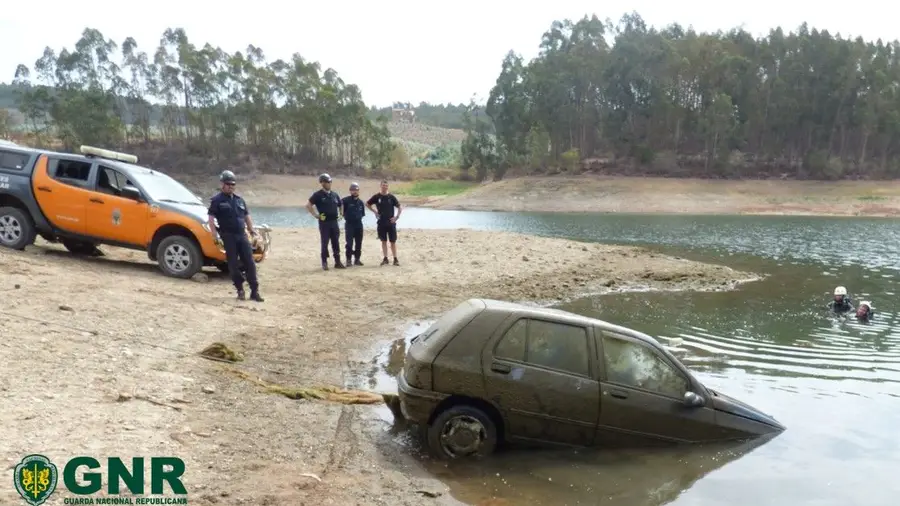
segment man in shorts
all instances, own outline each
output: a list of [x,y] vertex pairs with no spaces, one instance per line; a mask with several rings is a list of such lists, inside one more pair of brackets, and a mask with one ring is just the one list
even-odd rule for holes
[[[367,207],[375,214],[377,221],[377,231],[378,237],[382,244],[383,259],[380,265],[384,266],[389,264],[388,257],[388,248],[387,243],[390,242],[390,247],[393,258],[393,265],[400,266],[397,256],[396,245],[397,236],[396,223],[402,212],[401,206],[397,198],[392,194],[388,192],[388,181],[382,180],[380,187],[381,192],[372,196],[366,203]],[[394,217],[394,208],[397,208],[397,215]]]

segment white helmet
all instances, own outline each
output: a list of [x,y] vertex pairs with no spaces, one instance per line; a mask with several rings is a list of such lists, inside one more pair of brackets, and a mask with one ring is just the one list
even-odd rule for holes
[[839,286],[835,288],[834,293],[835,296],[846,296],[847,294],[847,290],[844,286]]
[[867,301],[862,301],[860,304],[860,306],[865,306],[869,308],[869,309],[873,309],[872,308],[871,302]]

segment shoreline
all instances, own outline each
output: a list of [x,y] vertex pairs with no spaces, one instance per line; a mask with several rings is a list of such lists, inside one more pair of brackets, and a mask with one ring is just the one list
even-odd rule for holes
[[[0,455],[12,464],[38,450],[59,464],[75,455],[177,455],[187,462],[186,485],[197,503],[298,504],[312,499],[323,505],[420,503],[419,489],[442,492],[433,504],[458,504],[439,480],[427,474],[403,448],[382,442],[383,426],[370,407],[295,400],[271,393],[228,372],[229,367],[286,387],[347,384],[348,376],[372,366],[369,350],[380,341],[399,336],[405,323],[433,319],[470,296],[510,300],[558,300],[598,291],[636,288],[729,291],[758,275],[664,255],[640,247],[607,245],[507,233],[472,231],[404,230],[398,243],[401,266],[379,267],[380,249],[373,230],[367,230],[363,243],[363,267],[323,272],[319,265],[316,228],[274,228],[272,255],[259,267],[264,304],[235,301],[228,276],[210,268],[198,281],[167,279],[143,252],[103,247],[105,258],[78,258],[42,241],[22,253],[0,249],[1,290],[8,294],[0,325],[17,338],[16,347],[0,345],[0,354],[10,370],[0,384],[3,425],[12,428],[8,438],[13,443]],[[213,342],[222,342],[244,357],[236,364],[213,363],[196,355]],[[50,381],[35,407],[33,392],[14,381],[40,368]],[[0,492],[0,502],[15,502],[15,493],[8,489]],[[362,476],[370,485],[362,489],[353,486]]]
[[[512,178],[475,185],[461,194],[442,196],[410,196],[405,194],[416,182],[390,181],[390,189],[404,205],[447,210],[522,212],[723,215],[852,217],[900,217],[900,181],[868,181],[716,180],[591,176],[545,176]],[[252,207],[293,207],[305,205],[308,196],[319,188],[316,178],[310,176],[256,175],[243,180],[239,174],[239,191]],[[361,199],[378,192],[378,180],[335,175],[332,188],[344,197],[352,180],[361,184]],[[216,181],[192,180],[186,182],[206,199],[216,191]]]

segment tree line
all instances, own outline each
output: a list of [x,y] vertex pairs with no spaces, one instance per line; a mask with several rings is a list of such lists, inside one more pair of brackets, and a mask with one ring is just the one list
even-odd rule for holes
[[72,50],[47,48],[33,66],[18,65],[12,88],[18,89],[15,106],[38,142],[61,141],[68,150],[82,143],[107,147],[159,144],[184,146],[192,155],[217,159],[238,154],[285,159],[298,163],[360,166],[366,164],[376,168],[389,162],[394,146],[384,120],[371,121],[358,86],[344,82],[332,68],[323,71],[319,63],[306,60],[298,53],[289,60],[266,61],[263,50],[250,44],[246,51],[230,54],[215,46],[193,44],[183,29],[166,29],[157,46],[142,50],[131,36],[119,44],[92,28],[86,28]]
[[485,108],[495,130],[470,123],[463,147],[463,169],[476,168],[480,177],[502,178],[507,170],[595,170],[675,176],[716,177],[778,177],[832,179],[851,177],[892,178],[900,176],[900,43],[846,38],[802,25],[792,33],[776,27],[764,38],[755,38],[742,29],[703,34],[674,24],[663,29],[649,28],[637,13],[624,15],[617,24],[594,17],[554,22],[542,36],[539,55],[528,63],[512,51],[506,56]]

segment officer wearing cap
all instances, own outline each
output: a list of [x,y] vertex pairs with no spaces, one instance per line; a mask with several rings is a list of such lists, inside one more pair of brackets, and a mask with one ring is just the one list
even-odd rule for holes
[[319,182],[322,188],[311,195],[307,203],[306,208],[311,215],[318,220],[321,243],[321,260],[323,270],[328,270],[327,260],[329,256],[328,245],[330,241],[334,256],[336,269],[342,269],[346,267],[341,263],[339,243],[340,229],[338,223],[341,213],[341,199],[337,193],[331,190],[332,177],[326,173],[319,175]]
[[360,261],[361,252],[361,244],[363,237],[363,225],[362,221],[365,214],[365,202],[359,198],[360,185],[354,181],[350,186],[350,195],[342,199],[342,214],[345,220],[345,233],[346,243],[345,250],[347,268],[352,265],[361,266],[364,264]]
[[259,302],[265,301],[259,294],[256,265],[252,255],[252,249],[246,234],[245,229],[253,236],[257,234],[254,228],[249,209],[243,198],[235,193],[236,178],[233,172],[225,169],[220,175],[221,191],[212,197],[208,211],[208,225],[214,240],[217,241],[216,221],[218,221],[218,232],[225,249],[230,274],[237,292],[237,297],[240,301],[245,299],[245,294],[243,288],[244,277],[241,271],[242,264],[246,271],[246,278],[251,290],[250,299]]

